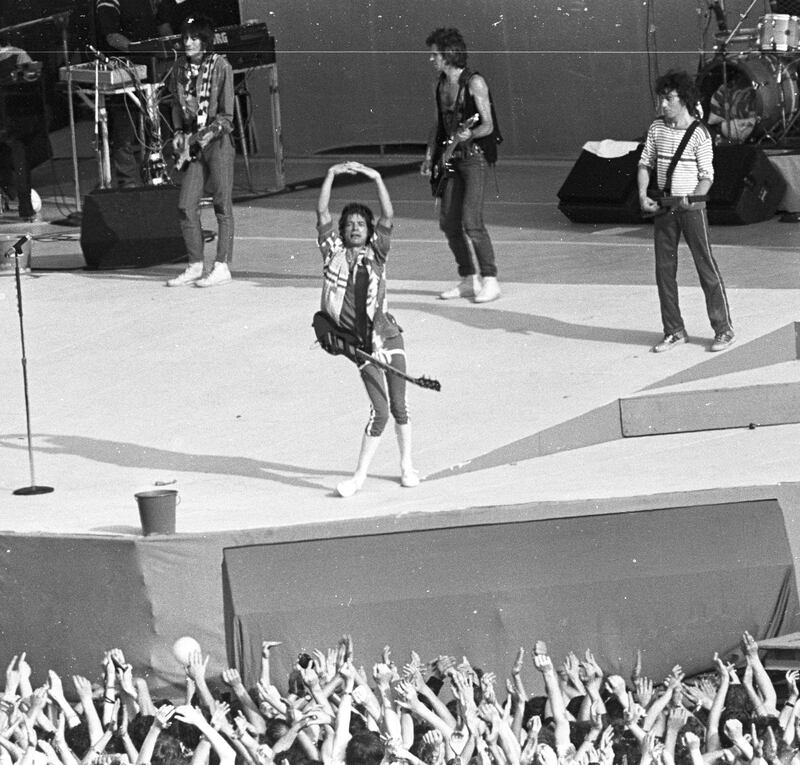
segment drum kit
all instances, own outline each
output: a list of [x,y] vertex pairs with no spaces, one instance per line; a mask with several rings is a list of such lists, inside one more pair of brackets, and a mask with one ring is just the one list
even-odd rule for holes
[[720,29],[715,35],[715,54],[702,62],[697,77],[706,122],[711,130],[728,143],[768,143],[778,146],[788,145],[800,137],[800,16],[784,13],[768,13],[760,18],[755,27],[745,28],[744,23],[755,4],[755,0],[735,28],[728,31],[723,15],[716,13]]

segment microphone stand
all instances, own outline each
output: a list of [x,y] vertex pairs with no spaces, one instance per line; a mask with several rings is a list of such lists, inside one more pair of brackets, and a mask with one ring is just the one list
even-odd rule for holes
[[12,246],[15,262],[15,277],[19,319],[21,348],[22,354],[21,358],[26,416],[27,444],[31,483],[27,486],[14,490],[12,494],[25,496],[49,493],[54,491],[53,487],[37,485],[35,481],[30,418],[30,408],[28,387],[27,364],[24,336],[23,313],[19,258],[23,245],[32,239],[29,233]]

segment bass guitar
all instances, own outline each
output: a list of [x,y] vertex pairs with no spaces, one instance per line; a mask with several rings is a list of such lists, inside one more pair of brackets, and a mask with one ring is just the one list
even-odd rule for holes
[[176,172],[181,172],[185,171],[189,164],[195,161],[205,147],[218,136],[222,133],[222,126],[218,123],[213,123],[185,137],[182,150],[175,152],[174,162],[173,167]]
[[[650,218],[657,217],[678,208],[684,198],[683,196],[669,196],[655,195],[652,193],[648,196],[659,204],[659,210],[652,213],[642,213],[643,217]],[[708,195],[686,195],[685,198],[689,203],[704,202],[708,200]]]
[[317,339],[322,348],[331,355],[344,355],[352,361],[357,362],[369,362],[374,364],[385,371],[400,377],[413,384],[422,388],[441,391],[440,381],[423,376],[415,378],[379,359],[365,352],[360,346],[358,339],[353,335],[337,326],[329,316],[320,310],[313,316],[312,325]]
[[456,136],[461,130],[471,128],[480,120],[480,115],[476,113],[458,126],[443,144],[443,148],[440,155],[431,168],[431,176],[430,180],[433,196],[437,198],[442,198],[448,181],[453,174],[452,155],[457,147]]

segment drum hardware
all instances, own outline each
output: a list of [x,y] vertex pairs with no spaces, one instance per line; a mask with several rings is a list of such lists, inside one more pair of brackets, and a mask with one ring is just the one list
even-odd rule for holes
[[[759,0],[752,0],[746,11],[740,14],[736,25],[729,32],[724,21],[724,6],[716,7],[716,2],[708,5],[716,18],[719,29],[714,35],[714,55],[701,60],[696,81],[701,93],[701,104],[709,129],[727,143],[760,143],[781,144],[793,137],[800,137],[800,85],[798,71],[800,63],[800,17],[786,13],[768,13],[761,16],[755,28],[743,26]],[[738,44],[736,52],[728,49],[731,44]]]

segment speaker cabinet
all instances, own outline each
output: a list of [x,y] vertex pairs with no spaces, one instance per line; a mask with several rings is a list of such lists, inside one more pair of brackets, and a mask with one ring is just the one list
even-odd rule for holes
[[715,177],[706,207],[710,224],[734,225],[754,223],[767,220],[774,216],[786,190],[786,183],[780,171],[776,169],[764,152],[756,146],[748,145],[715,146],[714,155],[714,167]]
[[178,212],[179,188],[174,186],[145,186],[129,189],[93,191],[85,197],[80,240],[83,254],[89,269],[138,268],[186,260],[187,256],[179,223]]
[[627,223],[639,223],[643,221],[639,205],[636,172],[641,152],[641,147],[618,158],[604,158],[583,150],[558,193],[559,208],[572,222]]

